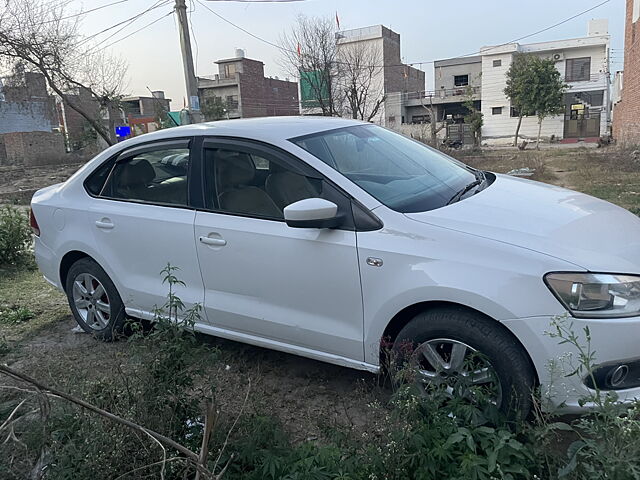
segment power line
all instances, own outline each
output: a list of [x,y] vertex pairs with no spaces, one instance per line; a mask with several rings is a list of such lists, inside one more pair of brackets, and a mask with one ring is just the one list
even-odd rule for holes
[[195,45],[195,70],[197,73],[198,69],[199,46],[198,44],[197,35],[196,37],[192,21],[192,13],[195,9],[193,2],[193,0],[189,0],[190,2],[190,8],[188,12],[188,20],[191,32],[193,33],[193,37]]
[[87,10],[79,12],[79,13],[66,16],[59,19],[51,20],[42,23],[51,23],[60,20],[64,20],[85,15],[90,13],[96,11],[115,5],[129,1],[130,0],[119,0],[114,2],[97,7]]
[[[122,28],[114,33],[113,35],[115,35],[147,13],[155,9],[163,6],[171,2],[171,0],[158,0],[155,4],[141,12],[129,18],[115,24],[102,30],[83,39],[83,43],[124,24],[128,24]],[[89,51],[91,51],[106,41],[106,39],[101,41],[97,44],[92,47]]]
[[[517,38],[505,43],[494,46],[483,51],[484,52],[514,43],[518,42],[525,39],[539,34],[557,27],[570,21],[589,12],[598,8],[610,2],[612,0],[604,0],[604,1],[585,10],[571,16],[559,22],[530,34]],[[463,55],[453,58],[458,58],[475,55],[481,52],[475,52]]]
[[[554,24],[541,29],[537,31],[517,38],[505,43],[490,47],[480,52],[476,52],[460,55],[452,58],[462,58],[475,55],[499,48],[503,46],[523,40],[555,28],[598,8],[610,2],[612,0],[604,0],[604,1]],[[211,9],[201,0],[195,0],[216,16],[227,23],[260,41],[288,53],[298,53],[288,49],[263,38],[238,25]],[[387,65],[368,65],[363,67],[381,68],[413,66],[418,65],[433,64],[437,60],[421,61]],[[346,62],[334,62],[340,64]]]
[[238,25],[227,19],[213,10],[207,5],[200,0],[195,0],[208,10],[219,18],[227,23],[249,35],[254,38],[262,42],[284,51],[291,53],[296,53],[294,52],[263,38]]
[[121,42],[135,34],[151,26],[169,16],[173,14],[173,9],[162,16],[148,23],[136,30],[119,39],[108,44],[104,46],[97,50],[93,50],[92,52],[98,52],[110,47],[117,43]]

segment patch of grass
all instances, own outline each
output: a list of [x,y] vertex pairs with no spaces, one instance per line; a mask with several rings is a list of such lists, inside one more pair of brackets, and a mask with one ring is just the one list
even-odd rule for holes
[[580,155],[562,159],[555,163],[568,172],[569,181],[574,189],[579,191],[602,199],[618,205],[636,214],[640,213],[640,162],[636,160],[625,150],[606,149],[604,150],[590,151]]
[[4,306],[0,305],[0,323],[13,324],[23,323],[28,321],[35,317],[34,313],[25,307],[19,306]]
[[23,267],[12,266],[0,268],[0,336],[3,336],[8,344],[13,344],[32,337],[42,330],[49,328],[62,318],[68,318],[70,314],[65,296],[46,282],[38,271]]

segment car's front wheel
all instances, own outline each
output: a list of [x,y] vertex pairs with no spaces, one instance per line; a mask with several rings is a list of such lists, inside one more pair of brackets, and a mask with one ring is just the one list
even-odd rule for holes
[[125,322],[124,306],[115,286],[107,274],[96,262],[89,258],[82,258],[74,263],[69,270],[66,279],[66,292],[70,307],[77,322],[83,330],[103,340],[112,340],[121,332]]
[[417,315],[400,331],[393,345],[393,358],[397,359],[395,369],[402,368],[422,392],[439,391],[447,396],[466,398],[472,402],[482,400],[491,402],[509,416],[525,417],[532,407],[532,393],[535,383],[533,368],[524,350],[514,337],[494,321],[472,311],[459,307],[452,306],[428,310]]

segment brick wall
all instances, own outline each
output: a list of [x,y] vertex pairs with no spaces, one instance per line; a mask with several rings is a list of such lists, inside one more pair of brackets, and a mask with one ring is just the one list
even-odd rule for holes
[[268,78],[264,78],[264,84],[267,115],[274,116],[299,115],[298,86],[296,82]]
[[264,67],[262,62],[244,58],[242,62],[242,70],[240,74],[240,93],[239,97],[242,118],[270,116],[299,115],[298,100],[298,90],[297,83],[274,79],[264,77]]
[[55,99],[48,94],[45,79],[43,75],[29,72],[22,77],[11,77],[2,90],[4,101],[0,101],[0,133],[40,131],[49,132],[58,125],[55,109]]
[[[66,129],[71,149],[73,150],[84,147],[91,142],[90,138],[97,136],[92,131],[91,127],[85,118],[68,105],[57,104],[59,119],[59,123]],[[83,90],[77,95],[68,95],[70,101],[80,106],[94,118],[99,118],[100,109],[98,103],[92,98],[90,94]],[[64,125],[62,111],[63,107],[66,120],[66,125]]]
[[0,164],[33,166],[64,163],[68,158],[66,154],[63,137],[61,133],[43,132],[16,132],[0,135],[0,145],[4,144],[4,160],[2,154],[0,154]]
[[41,101],[23,101],[21,102],[0,102],[0,134],[16,132],[29,132],[34,131],[51,132],[53,127],[51,109],[50,103]]
[[627,0],[626,7],[625,40],[624,71],[623,85],[621,102],[614,108],[613,131],[614,137],[621,145],[640,145],[640,20],[632,21],[632,16],[634,0]]

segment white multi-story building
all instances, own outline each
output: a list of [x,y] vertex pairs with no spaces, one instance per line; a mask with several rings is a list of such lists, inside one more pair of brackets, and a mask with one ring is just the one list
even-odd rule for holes
[[[587,37],[529,44],[511,43],[481,48],[479,56],[455,58],[438,61],[434,64],[435,91],[427,92],[409,103],[405,115],[410,123],[418,123],[425,118],[424,103],[433,104],[437,111],[438,120],[447,119],[451,123],[462,123],[466,110],[462,104],[471,95],[483,114],[484,124],[482,130],[483,141],[490,144],[506,143],[512,140],[518,121],[518,114],[512,107],[504,92],[506,85],[506,74],[516,54],[532,54],[552,59],[568,87],[564,97],[565,111],[563,115],[545,118],[542,124],[542,137],[548,140],[552,138],[569,142],[584,140],[594,140],[608,133],[610,122],[610,105],[609,40],[607,20],[593,20],[589,22]],[[538,118],[534,116],[523,118],[520,134],[523,138],[536,138],[538,131]]]

